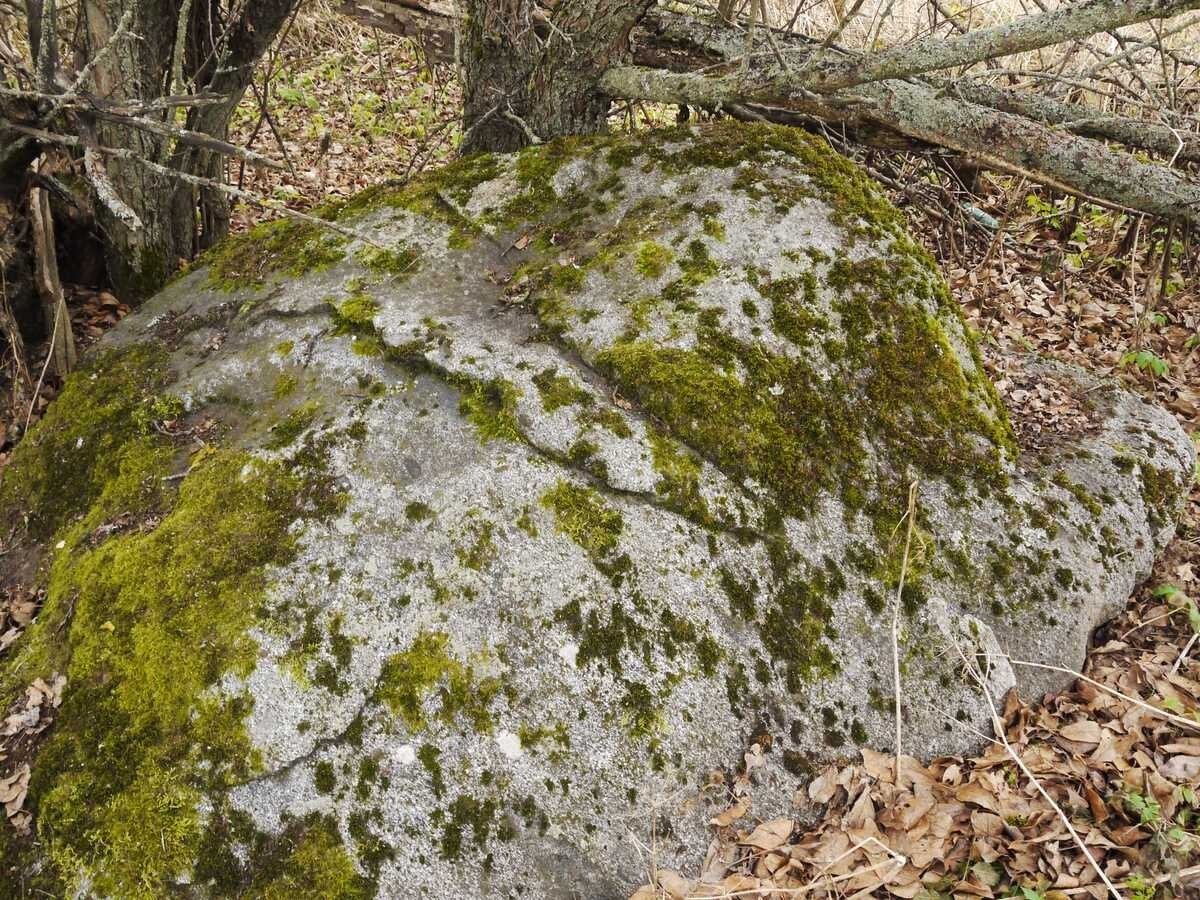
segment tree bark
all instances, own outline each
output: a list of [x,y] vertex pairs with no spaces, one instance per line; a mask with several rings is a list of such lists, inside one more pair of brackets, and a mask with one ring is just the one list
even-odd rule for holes
[[[222,3],[213,0],[84,0],[83,57],[93,61],[90,92],[107,101],[151,102],[173,90],[220,93],[222,102],[188,109],[186,128],[224,142],[231,116],[248,85],[256,64],[299,0],[256,0],[245,5],[239,19],[231,22],[222,20]],[[180,264],[222,238],[228,230],[229,209],[221,191],[201,189],[139,163],[137,158],[109,157],[105,160],[106,174],[120,203],[99,203],[97,217],[109,249],[110,276],[119,293],[134,302],[152,294]],[[192,175],[223,181],[223,159],[215,150],[175,139],[168,131],[156,133],[109,116],[97,116],[94,123],[95,143],[102,147],[132,150],[137,157]],[[132,39],[118,36],[119,24],[130,14]],[[134,213],[137,221],[122,213],[121,203]],[[165,122],[174,122],[173,111],[167,109]],[[181,74],[186,85],[174,84]]]
[[49,342],[48,353],[50,372],[65,378],[76,366],[76,351],[70,318],[58,272],[54,226],[47,192],[41,188],[34,188],[30,193],[30,207],[34,249],[36,286],[41,299]]
[[628,58],[628,33],[655,0],[560,0],[548,13],[533,0],[467,0],[460,45],[464,85],[464,151],[512,151],[533,143],[568,134],[587,134],[605,131],[610,100],[598,87],[605,69]]

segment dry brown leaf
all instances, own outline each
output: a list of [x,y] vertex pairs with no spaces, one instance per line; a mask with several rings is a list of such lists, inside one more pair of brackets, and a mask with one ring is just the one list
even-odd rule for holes
[[955,796],[959,801],[972,804],[994,812],[998,811],[999,805],[995,794],[987,790],[977,782],[969,782],[956,790]]
[[710,824],[720,827],[727,827],[747,814],[751,807],[751,801],[747,798],[742,798],[710,820]]
[[808,795],[811,800],[820,804],[828,804],[835,794],[838,786],[838,770],[832,767],[826,769],[809,784]]
[[[694,882],[685,878],[678,873],[670,870],[658,870],[655,874],[655,880],[658,887],[674,900],[684,900],[692,893]],[[661,895],[658,897],[662,900]]]
[[1178,782],[1194,782],[1200,775],[1200,756],[1177,755],[1168,760],[1159,770],[1162,777]]
[[1101,740],[1102,730],[1098,722],[1091,720],[1079,720],[1068,724],[1059,729],[1058,734],[1069,741],[1076,743],[1099,744]]
[[787,818],[778,818],[763,823],[758,826],[746,837],[738,842],[743,845],[766,851],[774,850],[784,844],[790,836],[795,826],[794,820]]

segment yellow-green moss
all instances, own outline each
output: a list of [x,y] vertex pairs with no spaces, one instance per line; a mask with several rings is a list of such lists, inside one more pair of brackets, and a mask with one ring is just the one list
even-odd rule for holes
[[591,408],[583,411],[577,417],[577,422],[582,425],[602,427],[621,438],[631,438],[633,433],[625,417],[614,409],[610,408]]
[[765,616],[757,628],[764,646],[782,672],[789,690],[796,691],[806,682],[833,674],[839,667],[825,639],[837,636],[831,625],[833,613],[830,601],[837,592],[822,572],[810,580],[792,579],[781,586],[770,598],[765,607]]
[[282,399],[288,396],[294,392],[298,385],[299,381],[296,375],[292,373],[282,373],[276,380],[272,390],[272,394],[275,399]]
[[[1071,494],[1079,504],[1085,508],[1094,518],[1102,513],[1102,508],[1099,502],[1081,485],[1073,481],[1064,470],[1058,470],[1053,477],[1052,483]],[[1143,477],[1145,477],[1145,469],[1143,469]]]
[[[723,327],[717,310],[705,310],[697,318],[698,347],[686,350],[637,339],[621,339],[597,355],[597,364],[679,436],[740,481],[750,476],[771,488],[787,512],[804,513],[822,491],[861,491],[867,441],[874,441],[893,460],[932,475],[976,473],[984,481],[999,478],[1002,457],[1014,446],[1011,430],[982,373],[968,372],[958,361],[942,323],[913,303],[896,303],[896,290],[921,291],[935,275],[900,261],[847,264],[835,274],[840,297],[836,304],[846,338],[838,359],[824,372],[816,358],[775,356],[759,344],[736,341]],[[821,328],[820,319],[801,305],[803,283],[775,284],[761,286],[773,302],[775,318],[787,317],[784,332],[801,344]]]
[[711,526],[714,520],[699,490],[702,462],[669,436],[656,429],[650,429],[649,434],[653,465],[660,478],[655,487],[656,491],[664,500],[668,507],[705,526]]
[[[826,141],[801,129],[767,124],[746,124],[725,120],[700,128],[684,127],[659,131],[643,152],[669,173],[686,173],[702,167],[740,168],[735,187],[755,199],[765,196],[773,201],[777,210],[784,213],[800,200],[814,195],[829,202],[836,222],[854,235],[878,236],[903,234],[907,230],[902,217],[857,165],[831,149]],[[767,166],[785,166],[795,174],[765,171]]]
[[247,697],[212,692],[226,672],[246,676],[254,667],[258,647],[248,633],[258,620],[269,566],[286,562],[295,554],[294,520],[314,514],[308,478],[282,463],[260,461],[240,452],[215,451],[193,465],[170,512],[149,532],[118,535],[92,548],[86,540],[94,515],[58,534],[65,547],[53,559],[43,613],[29,631],[7,677],[23,680],[57,671],[66,673],[69,685],[53,731],[34,763],[29,794],[42,847],[54,873],[69,884],[86,873],[95,890],[115,897],[156,897],[195,860],[203,835],[197,807],[202,798],[254,773],[258,765],[242,723],[251,703]]
[[375,317],[380,309],[377,302],[362,290],[354,292],[336,307],[335,323],[346,333],[359,333],[373,328]]
[[638,245],[635,255],[635,266],[638,272],[644,277],[654,279],[662,276],[672,261],[674,257],[670,250],[653,241],[645,241]]
[[1158,468],[1147,462],[1139,462],[1139,469],[1142,485],[1143,498],[1147,511],[1147,519],[1153,528],[1162,528],[1175,518],[1186,494],[1186,480],[1177,478],[1167,470]]
[[255,900],[368,900],[375,895],[374,885],[359,873],[343,844],[335,822],[327,818],[310,817],[300,828],[293,828],[272,848],[274,852],[253,860],[255,876],[249,890],[237,894]]
[[421,250],[414,245],[406,244],[398,249],[372,246],[367,246],[359,250],[355,255],[356,260],[372,272],[382,275],[389,275],[398,280],[404,280],[419,272],[421,264]]
[[540,393],[544,409],[549,413],[566,406],[577,405],[588,407],[592,405],[594,398],[567,376],[558,375],[556,368],[547,368],[531,378],[533,383]]
[[[131,349],[106,353],[68,378],[60,394],[39,423],[18,446],[0,481],[0,519],[15,522],[24,516],[34,537],[47,538],[74,517],[87,513],[103,491],[121,493],[121,502],[132,502],[131,493],[142,494],[145,502],[161,493],[161,483],[153,476],[166,474],[159,451],[166,452],[169,444],[152,426],[167,413],[177,416],[179,408],[162,404],[162,391],[168,379],[165,353],[158,349],[138,345]],[[104,505],[110,514],[119,511],[116,499]]]
[[312,399],[300,405],[270,427],[269,435],[264,445],[268,449],[277,450],[285,448],[292,444],[316,422],[321,410],[320,403]]
[[476,846],[484,846],[493,827],[497,811],[497,803],[491,799],[479,800],[468,795],[459,795],[450,805],[442,821],[441,852],[444,859],[453,861],[461,858],[464,850],[464,842],[470,828],[470,836]]
[[470,155],[419,177],[404,185],[391,184],[368,190],[328,213],[340,221],[353,219],[382,208],[404,209],[427,218],[453,226],[449,241],[452,247],[468,247],[486,227],[502,230],[512,229],[523,222],[536,222],[559,199],[551,186],[552,178],[559,168],[588,144],[586,139],[567,138],[547,144],[528,148],[519,154],[515,168],[516,193],[510,192],[503,203],[474,217],[468,216],[464,210],[479,186],[504,174],[506,166],[502,158],[489,154]]
[[558,529],[581,547],[594,559],[601,559],[611,553],[617,546],[624,524],[620,513],[608,506],[598,492],[593,489],[561,480],[542,496],[542,505],[554,512]]
[[503,379],[484,381],[459,375],[448,375],[448,381],[460,390],[459,412],[473,425],[481,442],[486,443],[493,440],[523,441],[522,433],[516,417],[516,404],[520,394],[514,385]]
[[412,501],[405,505],[405,515],[408,520],[414,522],[422,521],[434,518],[435,514],[431,507],[426,503],[419,501]]
[[492,677],[477,678],[472,668],[448,653],[449,636],[441,632],[421,632],[408,649],[391,657],[383,665],[376,691],[377,698],[388,705],[394,714],[401,717],[411,732],[422,731],[428,724],[424,708],[429,696],[435,693],[440,704],[437,714],[442,721],[452,723],[458,715],[464,716],[476,731],[491,731],[493,723],[490,707],[500,688],[498,680]]
[[465,536],[469,538],[469,544],[456,548],[456,555],[461,565],[479,572],[496,560],[498,553],[494,538],[495,530],[494,522],[486,521],[472,521],[467,528]]
[[346,238],[310,222],[286,218],[261,224],[244,233],[231,236],[210,251],[201,261],[209,265],[209,285],[216,289],[227,291],[260,286],[272,275],[302,276],[311,272],[327,269],[341,261],[345,255]]

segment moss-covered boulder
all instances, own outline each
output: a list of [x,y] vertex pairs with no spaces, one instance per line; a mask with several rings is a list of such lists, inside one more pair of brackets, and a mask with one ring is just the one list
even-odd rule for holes
[[[703,851],[707,818],[727,801],[707,775],[736,768],[752,742],[765,750],[755,813],[767,817],[788,808],[795,784],[820,761],[893,742],[892,607],[898,597],[906,745],[929,755],[973,746],[990,717],[962,657],[984,664],[993,693],[1054,687],[1045,670],[1014,668],[999,652],[1046,665],[1078,666],[1091,629],[1116,611],[1172,531],[1194,452],[1173,419],[1113,385],[1048,362],[1028,361],[1028,373],[1073,398],[1086,425],[1022,448],[938,273],[867,178],[818,140],[797,131],[729,126],[561,142],[507,158],[471,157],[403,188],[380,188],[326,213],[340,231],[286,221],[231,240],[111,334],[22,445],[0,484],[0,512],[23,521],[20,559],[46,593],[40,617],[0,659],[4,702],[16,704],[34,678],[68,678],[53,724],[0,766],[29,765],[33,837],[4,832],[4,879],[55,895],[321,897],[615,896],[641,878],[657,814],[677,824],[653,837],[659,863]],[[919,483],[909,554],[905,516],[911,483]]]

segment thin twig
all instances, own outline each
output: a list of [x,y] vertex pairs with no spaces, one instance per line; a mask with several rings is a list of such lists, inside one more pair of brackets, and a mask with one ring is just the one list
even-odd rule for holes
[[992,724],[996,737],[1008,755],[1034,786],[1037,791],[1055,812],[1090,865],[1115,900],[1123,900],[1122,896],[1103,870],[1065,812],[1046,790],[1008,740],[1005,727],[985,678],[979,668],[956,643],[955,647],[987,703],[991,713]]
[[1058,672],[1072,676],[1113,695],[1127,702],[1131,703],[1175,724],[1196,731],[1200,731],[1200,722],[1183,717],[1153,706],[1135,697],[1126,694],[1074,670],[1054,665],[1018,660],[1007,657],[1010,664]]
[[895,779],[897,787],[902,787],[901,757],[902,753],[902,722],[900,652],[899,647],[900,613],[902,606],[902,595],[910,559],[911,543],[915,525],[918,483],[915,479],[910,485],[907,510],[905,514],[908,520],[900,575],[894,603],[891,633],[893,668],[895,735]]

